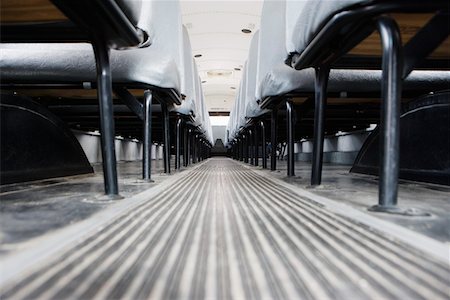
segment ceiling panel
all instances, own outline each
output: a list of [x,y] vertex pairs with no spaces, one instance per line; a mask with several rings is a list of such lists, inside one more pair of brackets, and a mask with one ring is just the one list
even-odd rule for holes
[[[263,1],[187,1],[181,0],[183,22],[188,30],[194,55],[201,54],[201,57],[195,58],[198,65],[199,74],[203,82],[206,104],[209,111],[229,111],[232,107],[242,74],[241,69],[248,55],[248,51],[253,33],[259,28],[260,16]],[[252,33],[243,33],[241,29],[250,29]]]

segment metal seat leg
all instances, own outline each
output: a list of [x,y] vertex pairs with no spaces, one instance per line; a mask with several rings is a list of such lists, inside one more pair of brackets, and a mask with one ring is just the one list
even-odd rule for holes
[[263,169],[266,169],[267,167],[267,157],[266,148],[267,150],[266,143],[265,126],[264,121],[262,121],[260,122],[261,130],[262,148],[262,165]]
[[287,115],[287,154],[288,158],[287,165],[287,176],[295,176],[295,172],[294,170],[295,166],[294,157],[294,130],[293,109],[293,104],[291,99],[287,99],[286,103]]
[[144,93],[144,103],[143,107],[144,111],[143,113],[144,121],[143,147],[143,180],[147,181],[151,181],[151,153],[152,143],[151,132],[152,122],[151,124],[152,116],[152,91],[146,90]]
[[166,105],[162,103],[161,105],[163,116],[163,121],[164,141],[164,146],[163,150],[164,160],[164,171],[166,174],[170,174],[170,135],[169,114],[168,110],[167,105]]
[[278,108],[273,108],[271,114],[271,165],[271,169],[272,171],[276,170],[276,158],[277,160],[276,151],[278,141],[277,137],[278,117]]
[[244,145],[244,161],[245,163],[249,163],[249,141],[248,134],[244,134],[246,135],[243,135]]
[[382,64],[382,103],[380,129],[380,151],[379,184],[379,204],[370,208],[371,211],[378,211],[396,213],[403,213],[397,207],[398,179],[399,169],[400,119],[401,83],[402,59],[402,45],[398,26],[393,20],[387,17],[380,17],[377,22],[378,30],[380,34],[383,49]]
[[254,155],[253,153],[254,159],[254,164],[255,166],[259,166],[259,151],[258,134],[257,125],[255,125],[254,128],[253,133],[254,131],[254,143],[253,141],[254,146],[253,151],[254,149]]
[[183,139],[183,163],[184,167],[187,167],[188,165],[188,129],[186,125],[186,123],[183,129],[184,134]]
[[192,162],[193,164],[197,163],[197,158],[196,160],[197,155],[197,151],[196,146],[197,134],[196,136],[193,132],[192,137]]
[[244,142],[243,135],[240,135],[240,159],[239,159],[240,161],[244,161]]
[[254,134],[253,130],[249,129],[248,132],[248,143],[249,163],[252,165],[254,165],[254,156],[253,154],[254,140],[253,136]]
[[176,154],[175,165],[175,169],[180,169],[181,159],[181,125],[182,121],[180,117],[178,117],[176,127]]
[[330,70],[328,66],[322,66],[315,69],[315,106],[314,129],[314,134],[312,162],[311,185],[314,186],[321,184],[322,174],[323,155],[324,135],[325,127],[324,129],[325,117],[325,109],[327,98],[326,94],[327,86],[329,75]]
[[368,209],[371,211],[405,215],[412,216],[428,216],[429,214],[420,210],[401,208],[397,207],[398,184],[400,148],[400,114],[401,104],[402,70],[403,66],[402,59],[402,44],[399,29],[395,21],[388,17],[383,16],[377,20],[377,24],[381,39],[383,49],[382,66],[382,103],[380,129],[380,145],[379,190],[379,204]]
[[189,166],[191,164],[191,160],[192,150],[191,151],[192,143],[192,130],[190,129],[188,130],[187,147],[187,162]]
[[105,194],[111,198],[120,198],[119,193],[117,173],[115,147],[115,134],[113,110],[112,91],[112,81],[109,57],[109,47],[100,39],[94,41],[92,44],[95,55],[97,75],[97,92],[99,101],[100,113],[100,124],[101,140],[102,156],[103,170]]

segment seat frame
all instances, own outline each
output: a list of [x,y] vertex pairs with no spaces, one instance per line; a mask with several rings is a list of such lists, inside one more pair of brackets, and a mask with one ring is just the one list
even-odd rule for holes
[[[401,0],[390,1],[375,0],[362,4],[357,4],[336,13],[327,20],[302,53],[290,53],[285,64],[299,70],[310,67],[315,68],[315,87],[314,98],[315,106],[313,155],[311,181],[311,186],[321,185],[323,157],[325,109],[327,98],[327,87],[330,70],[335,63],[355,46],[376,30],[380,33],[382,45],[382,82],[381,86],[382,100],[381,130],[382,134],[379,186],[379,203],[369,210],[398,214],[410,215],[421,214],[397,207],[398,181],[400,102],[402,91],[402,80],[421,62],[449,36],[450,29],[447,25],[450,19],[448,2],[440,0],[426,3],[419,0],[405,2]],[[278,109],[281,101],[286,101],[288,149],[288,176],[294,176],[293,108],[290,94],[264,98],[260,104],[261,108],[272,108],[271,119],[271,146],[277,145]],[[412,13],[426,13],[435,12],[435,16],[403,47],[400,32],[395,20],[382,14],[395,12]],[[240,149],[247,139],[243,135],[231,144]],[[272,150],[271,161],[271,170],[276,170],[276,153]],[[246,156],[243,150],[235,151],[237,157]],[[353,68],[354,64],[349,58],[347,61]],[[264,136],[263,145],[264,150],[266,141]]]

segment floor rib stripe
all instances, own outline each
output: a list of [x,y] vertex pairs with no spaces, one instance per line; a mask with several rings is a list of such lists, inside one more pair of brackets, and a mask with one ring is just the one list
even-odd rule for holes
[[184,174],[172,188],[138,206],[133,211],[118,216],[72,249],[66,250],[52,260],[29,272],[28,276],[1,288],[3,299],[89,299],[227,299],[232,298],[259,299],[263,298],[282,299],[449,299],[450,269],[436,260],[382,233],[335,214],[283,187],[270,178],[261,176],[242,164],[229,159],[215,158]]

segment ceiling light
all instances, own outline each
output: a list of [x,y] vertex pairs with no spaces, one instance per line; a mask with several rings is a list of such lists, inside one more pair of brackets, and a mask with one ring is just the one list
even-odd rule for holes
[[198,54],[194,55],[195,58],[199,58],[202,57],[202,54]]
[[243,33],[248,34],[252,32],[250,29],[245,28],[241,30]]
[[213,70],[207,71],[207,75],[210,77],[223,76],[230,76],[232,75],[232,71],[221,69],[216,69],[218,70]]

